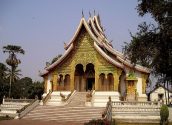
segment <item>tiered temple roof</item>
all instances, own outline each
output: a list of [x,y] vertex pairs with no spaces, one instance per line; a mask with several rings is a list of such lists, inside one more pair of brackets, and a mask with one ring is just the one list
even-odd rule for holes
[[125,69],[125,67],[133,68],[137,71],[139,71],[145,73],[150,73],[150,69],[147,68],[136,64],[137,65],[132,64],[130,60],[129,60],[120,52],[114,49],[111,43],[107,38],[104,32],[104,30],[101,24],[100,20],[99,15],[97,16],[89,17],[88,21],[83,17],[82,17],[75,33],[73,37],[70,41],[69,44],[65,45],[65,52],[59,59],[49,66],[45,68],[43,72],[39,75],[43,76],[47,74],[53,69],[61,63],[74,48],[74,43],[82,28],[84,26],[86,30],[89,34],[92,39],[93,39],[94,43],[94,47],[98,52],[100,54],[109,62],[119,68],[124,69]]

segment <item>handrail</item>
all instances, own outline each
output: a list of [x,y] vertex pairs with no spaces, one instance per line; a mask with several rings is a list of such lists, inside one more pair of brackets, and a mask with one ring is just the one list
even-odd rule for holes
[[18,118],[22,118],[23,117],[28,113],[39,104],[39,100],[37,99],[36,98],[33,102],[26,106],[21,109],[23,110],[19,110],[22,112],[19,112],[18,117]]
[[67,100],[66,100],[65,104],[68,104],[72,99],[72,97],[76,91],[77,90],[73,90],[73,91],[69,99]]
[[102,118],[108,120],[106,121],[110,121],[111,123],[112,119],[112,105],[111,96],[109,96],[109,101],[107,103],[106,108],[102,115]]
[[154,106],[160,106],[160,103],[159,105],[156,101],[156,103],[152,101],[146,101],[148,102],[142,101],[113,101],[112,104],[112,106],[121,105],[131,105],[136,106],[134,105],[143,106],[151,106],[149,105]]
[[69,98],[74,94],[72,93],[76,90],[72,90],[71,92],[67,97],[65,101],[67,102]]
[[65,99],[65,95],[63,95],[60,91],[60,95],[62,99],[62,101],[67,102],[71,96],[72,96],[75,91],[76,90],[72,90],[70,93],[70,95],[69,93]]
[[50,99],[52,91],[48,91],[50,92],[45,96],[46,97],[42,99],[43,105],[45,105],[48,100],[49,99]]
[[33,101],[28,104],[22,107],[22,108],[17,110],[17,113],[20,113],[25,110],[28,106],[32,105],[35,101],[36,100],[38,99],[30,99]]

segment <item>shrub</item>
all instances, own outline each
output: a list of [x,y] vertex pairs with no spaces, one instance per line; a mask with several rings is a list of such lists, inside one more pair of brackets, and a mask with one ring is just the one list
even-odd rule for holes
[[169,111],[167,106],[166,105],[162,105],[160,109],[160,113],[161,121],[160,120],[161,125],[167,125],[168,123]]
[[84,125],[111,125],[112,123],[104,119],[96,119],[98,120],[92,119],[94,120],[90,120],[88,123],[84,123]]
[[0,116],[0,121],[5,120],[10,120],[15,118],[8,116],[10,115],[5,115],[7,116]]

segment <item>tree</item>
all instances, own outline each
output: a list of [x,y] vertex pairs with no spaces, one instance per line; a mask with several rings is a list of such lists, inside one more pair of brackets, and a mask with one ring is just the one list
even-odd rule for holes
[[[16,68],[18,67],[14,67],[13,74],[9,68],[7,71],[6,78],[9,79],[10,79],[10,77],[11,77],[11,82],[12,81],[15,82],[21,78],[19,77],[23,75],[19,73],[22,71],[19,69]],[[12,78],[11,76],[13,76]]]
[[147,13],[152,15],[152,18],[154,18],[158,25],[148,24],[145,22],[139,25],[138,27],[138,31],[134,36],[131,32],[131,35],[132,39],[130,43],[125,44],[124,49],[124,53],[125,53],[127,57],[131,59],[132,63],[136,64],[140,64],[147,67],[152,68],[152,70],[154,74],[162,76],[165,82],[166,81],[172,81],[172,29],[172,17],[168,16],[171,11],[172,7],[172,2],[168,2],[164,0],[138,0],[138,3],[137,10],[140,16],[143,16]]
[[28,98],[29,94],[28,96],[28,91],[30,87],[30,85],[31,87],[33,83],[31,78],[27,77],[23,77],[25,78],[20,78],[22,79],[18,80],[13,84],[12,85],[12,89],[13,91],[11,93],[11,97],[16,98]]
[[3,78],[3,80],[7,78],[6,77],[7,73],[6,73],[8,69],[5,64],[1,63],[0,64],[0,77],[1,81]]
[[165,87],[169,87],[168,83],[172,83],[172,31],[172,2],[168,2],[167,0],[138,0],[138,3],[137,10],[140,16],[142,16],[142,17],[147,14],[151,14],[152,18],[157,22],[157,25],[149,24],[145,22],[139,25],[138,27],[138,31],[134,36],[131,32],[131,35],[132,39],[130,43],[126,43],[124,47],[124,52],[131,60],[134,64],[138,63],[142,65],[147,67],[152,68],[152,72],[160,77],[159,81],[163,82]]
[[9,87],[7,83],[7,77],[6,79],[8,67],[6,67],[6,65],[2,63],[0,63],[0,105],[2,102],[3,96],[7,96],[9,88]]
[[26,52],[19,46],[13,45],[8,45],[3,47],[3,52],[5,53],[9,53],[9,57],[6,59],[6,63],[10,66],[11,66],[10,81],[9,98],[11,94],[11,83],[14,83],[14,79],[15,81],[14,77],[14,73],[19,63],[20,65],[21,61],[18,59],[17,58],[16,54],[20,54],[18,53],[23,54]]
[[43,82],[35,81],[37,82],[33,82],[33,83],[30,87],[29,85],[28,94],[28,98],[32,98],[31,99],[35,98],[35,96],[37,96],[39,100],[40,99],[42,98],[42,94],[44,93],[44,88],[43,84],[44,86]]

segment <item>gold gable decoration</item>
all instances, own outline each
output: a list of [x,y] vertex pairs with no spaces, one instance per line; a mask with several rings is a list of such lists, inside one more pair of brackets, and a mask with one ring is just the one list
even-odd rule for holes
[[132,71],[133,72],[129,72],[128,76],[126,77],[126,81],[137,81],[138,79],[136,77],[134,72]]

